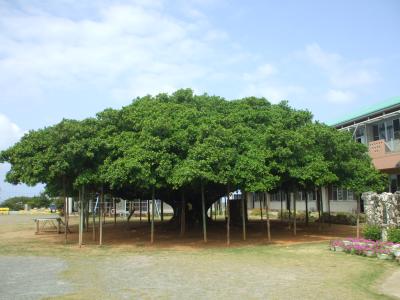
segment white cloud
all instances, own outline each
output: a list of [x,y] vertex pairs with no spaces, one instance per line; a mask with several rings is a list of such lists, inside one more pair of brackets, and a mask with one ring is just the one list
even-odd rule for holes
[[266,63],[257,67],[257,68],[254,72],[248,73],[244,73],[243,78],[244,80],[249,81],[256,81],[263,80],[268,77],[277,73],[277,69],[271,64]]
[[341,55],[324,51],[318,44],[314,43],[306,46],[305,50],[301,53],[308,61],[322,69],[328,77],[330,84],[336,88],[356,88],[366,86],[373,84],[379,80],[377,72],[370,68],[368,61],[355,61],[345,60]]
[[131,98],[165,88],[186,87],[195,85],[195,80],[200,80],[217,72],[217,66],[232,64],[232,58],[242,58],[242,51],[232,49],[232,55],[228,57],[220,49],[229,47],[229,37],[225,32],[212,27],[202,15],[193,14],[189,20],[180,19],[167,13],[160,1],[150,6],[139,1],[133,1],[128,6],[105,2],[102,6],[98,6],[90,17],[74,18],[49,13],[39,6],[34,9],[27,7],[21,10],[5,9],[0,10],[0,70],[0,88],[5,96],[1,99],[17,98],[23,101],[34,98],[40,99],[47,90],[60,88],[71,89],[90,84],[95,87],[108,87],[111,96]]
[[23,134],[23,130],[20,129],[16,124],[11,121],[4,115],[0,113],[0,150],[3,150],[10,146],[19,140]]
[[347,91],[331,89],[331,90],[328,91],[326,95],[326,98],[329,102],[338,104],[351,102],[352,101],[355,99],[355,94],[349,91]]
[[246,87],[240,97],[245,97],[250,95],[252,96],[263,97],[267,99],[273,103],[277,103],[283,100],[287,100],[294,99],[299,95],[304,93],[305,89],[301,86],[289,85],[283,85],[265,82],[261,83],[251,83]]
[[277,67],[273,64],[267,63],[263,63],[258,66],[254,71],[244,73],[242,77],[245,82],[246,83],[240,96],[245,97],[250,95],[253,96],[264,97],[273,103],[277,103],[283,100],[287,100],[291,98],[295,98],[297,94],[298,95],[304,93],[304,88],[298,85],[284,83],[283,81],[276,77],[276,75],[279,75]]

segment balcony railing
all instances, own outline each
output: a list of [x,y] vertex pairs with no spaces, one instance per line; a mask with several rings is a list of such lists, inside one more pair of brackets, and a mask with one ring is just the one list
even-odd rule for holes
[[384,155],[400,152],[400,140],[392,140],[388,142],[387,142],[383,139],[375,141],[369,142],[369,153],[372,158],[386,156]]

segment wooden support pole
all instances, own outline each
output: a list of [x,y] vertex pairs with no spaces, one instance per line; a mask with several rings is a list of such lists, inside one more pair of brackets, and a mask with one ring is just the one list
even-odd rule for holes
[[101,190],[100,198],[99,211],[99,245],[102,246],[103,240],[103,223],[101,220],[102,215],[103,217],[104,211],[104,190],[102,185]]
[[246,199],[247,201],[246,192],[243,191],[241,199],[242,200],[241,203],[242,221],[243,240],[246,240],[246,218],[245,203]]
[[89,200],[87,197],[85,200],[85,212],[86,214],[85,213],[86,222],[85,220],[86,226],[86,232],[89,232]]
[[186,224],[186,205],[185,200],[184,191],[182,191],[181,200],[181,215],[180,226],[181,224],[180,231],[180,235],[182,238],[185,234]]
[[150,217],[150,200],[147,200],[147,215],[148,223],[150,223],[151,222]]
[[161,222],[165,221],[164,220],[164,202],[165,201],[161,200]]
[[319,230],[320,229],[321,231],[324,226],[325,221],[324,218],[324,214],[323,201],[322,192],[322,188],[319,188],[320,207],[321,223],[319,224],[320,226]]
[[83,238],[82,239],[83,231],[83,206],[82,195],[82,191],[83,190],[79,189],[79,229],[78,244],[80,248],[82,246]]
[[64,243],[67,244],[68,224],[68,199],[66,193],[66,186],[65,177],[63,177],[63,194],[65,203],[64,204],[64,224],[65,228],[64,237]]
[[356,231],[357,239],[361,238],[360,237],[360,205],[361,207],[360,202],[360,196],[358,195],[356,195],[357,201],[357,212],[356,227]]
[[204,242],[207,242],[207,236],[206,219],[205,201],[204,189],[204,185],[202,181],[201,183],[201,189],[202,207],[202,211],[203,229],[203,236]]
[[114,214],[113,213],[114,217],[114,226],[116,226],[116,215],[117,217],[116,208],[116,204],[115,197],[112,198],[113,202],[113,206]]
[[325,193],[326,195],[325,195],[327,198],[327,205],[328,215],[328,219],[329,227],[331,227],[331,211],[329,195],[327,195],[326,191],[326,190],[325,188]]
[[291,205],[292,200],[291,193],[287,193],[286,196],[287,196],[288,210],[288,223],[289,229],[290,231],[292,226],[291,222],[292,223],[291,209],[292,203]]
[[227,224],[226,222],[227,230],[227,244],[229,247],[230,243],[230,188],[228,183],[227,190],[227,194],[226,203],[225,208],[226,206]]
[[265,204],[266,212],[267,228],[267,232],[268,240],[270,243],[271,239],[270,222],[269,215],[269,210],[270,200],[269,202],[270,195],[269,193],[265,193],[266,202]]
[[139,218],[140,224],[142,221],[142,202],[140,198],[139,200]]
[[152,209],[151,226],[151,243],[154,243],[154,223],[155,207],[155,189],[156,188],[152,187]]
[[96,216],[95,209],[96,201],[92,201],[92,219],[93,225],[92,223],[93,230],[92,235],[93,241],[96,241]]
[[227,200],[224,205],[224,219],[227,220]]
[[292,193],[293,197],[293,228],[294,232],[293,232],[296,237],[297,231],[297,223],[296,212],[297,214],[296,208],[296,204],[298,196],[298,192],[296,189],[296,195],[293,194],[295,193]]
[[309,193],[306,193],[305,204],[305,225],[308,226],[309,224],[309,217],[308,202],[308,197]]

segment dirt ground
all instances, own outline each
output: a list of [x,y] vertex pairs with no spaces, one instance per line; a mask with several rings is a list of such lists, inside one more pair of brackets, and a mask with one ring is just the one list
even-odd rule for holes
[[[150,245],[150,225],[144,217],[141,222],[137,218],[129,223],[118,217],[116,225],[113,218],[108,218],[103,225],[103,245],[144,247],[161,248],[191,247],[195,248],[226,247],[226,226],[224,220],[220,219],[207,224],[207,244],[203,240],[202,226],[198,224],[187,228],[184,237],[180,237],[180,227],[166,220],[162,222],[158,220],[155,225],[155,243]],[[340,237],[355,236],[356,230],[354,226],[335,225],[323,224],[322,229],[318,223],[312,223],[308,226],[297,224],[297,235],[293,235],[293,228],[289,229],[288,224],[277,220],[271,220],[271,231],[272,241],[268,242],[267,237],[266,220],[252,219],[246,226],[246,238],[244,242],[241,224],[231,225],[231,246],[248,246],[255,245],[307,243],[325,241]],[[94,245],[99,243],[99,225],[96,219],[95,234],[93,235],[92,219],[90,220],[88,229],[84,231],[83,241],[85,245]],[[12,238],[17,233],[19,238],[31,238],[34,229],[16,231],[12,222],[5,216],[5,220],[0,220],[0,225],[10,225],[14,228],[9,233],[3,232],[2,237]],[[70,232],[67,237],[69,245],[78,243],[78,217],[72,216],[70,220]],[[59,243],[64,241],[64,234],[57,235],[51,232],[42,232],[36,236],[37,240],[42,240],[52,243]],[[32,223],[32,216],[22,216],[15,216],[20,219],[19,225]]]
[[267,242],[265,222],[254,220],[248,225],[247,240],[242,241],[242,226],[232,226],[231,246],[226,247],[225,225],[222,220],[208,225],[208,244],[203,243],[201,228],[190,228],[182,239],[179,235],[179,229],[168,223],[157,223],[155,243],[150,245],[149,226],[145,220],[140,224],[137,219],[130,223],[119,220],[115,226],[112,219],[107,219],[104,229],[104,246],[98,247],[98,231],[94,242],[91,226],[84,236],[85,245],[80,249],[77,245],[77,217],[71,217],[71,233],[68,237],[68,244],[64,245],[64,235],[53,232],[47,232],[36,235],[32,216],[17,215],[13,216],[0,216],[0,292],[0,299],[218,299],[390,299],[376,284],[399,268],[396,263],[332,252],[327,249],[328,240],[337,237],[355,236],[355,227],[325,224],[321,231],[316,223],[308,227],[299,224],[297,237],[284,223],[272,221],[272,243]]

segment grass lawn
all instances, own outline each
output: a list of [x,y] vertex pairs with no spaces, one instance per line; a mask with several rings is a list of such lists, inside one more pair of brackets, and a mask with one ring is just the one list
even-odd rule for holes
[[[336,253],[328,251],[328,242],[236,245],[229,248],[211,244],[209,247],[200,247],[186,246],[185,241],[181,241],[179,247],[153,247],[146,244],[111,244],[100,247],[89,244],[80,249],[73,243],[64,246],[61,237],[54,234],[34,235],[34,225],[30,216],[0,216],[0,298],[26,299],[27,294],[33,299],[47,298],[52,299],[198,299],[390,299],[379,293],[377,288],[383,278],[399,268],[396,263],[341,253]],[[6,285],[20,286],[10,291]]]

